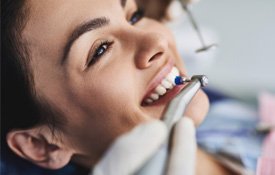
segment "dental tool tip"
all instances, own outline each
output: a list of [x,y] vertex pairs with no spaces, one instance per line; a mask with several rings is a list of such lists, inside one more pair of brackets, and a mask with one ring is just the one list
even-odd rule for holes
[[190,82],[191,80],[185,77],[177,76],[175,79],[175,84],[177,85],[181,85],[187,83],[185,82]]
[[182,85],[188,82],[190,82],[196,80],[200,82],[201,86],[202,87],[203,87],[207,86],[209,81],[208,82],[208,77],[205,75],[195,75],[191,77],[191,79],[184,77],[180,76],[176,76],[175,80],[174,81],[176,85]]
[[196,79],[200,82],[202,87],[204,87],[208,85],[209,81],[207,76],[205,75],[195,75],[191,77],[191,80],[195,80]]

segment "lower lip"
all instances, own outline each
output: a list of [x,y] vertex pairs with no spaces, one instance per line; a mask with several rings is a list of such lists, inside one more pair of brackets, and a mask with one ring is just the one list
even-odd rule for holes
[[186,85],[179,85],[175,86],[171,91],[170,89],[165,95],[160,97],[160,99],[149,104],[145,103],[141,104],[144,106],[153,106],[166,104],[171,101],[174,97],[178,95],[185,86]]

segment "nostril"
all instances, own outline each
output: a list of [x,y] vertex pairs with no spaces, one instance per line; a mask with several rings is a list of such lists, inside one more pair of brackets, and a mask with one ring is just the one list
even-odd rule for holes
[[159,52],[157,53],[150,58],[149,61],[150,62],[152,62],[160,58],[163,54],[163,52]]

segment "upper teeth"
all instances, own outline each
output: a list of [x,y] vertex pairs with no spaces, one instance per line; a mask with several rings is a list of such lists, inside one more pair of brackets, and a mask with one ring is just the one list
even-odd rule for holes
[[145,102],[149,104],[159,99],[159,97],[165,95],[165,94],[168,90],[173,88],[175,86],[175,82],[174,81],[177,75],[178,77],[179,75],[179,70],[175,67],[173,67],[168,75],[165,77],[163,79],[160,83],[152,92],[145,100]]

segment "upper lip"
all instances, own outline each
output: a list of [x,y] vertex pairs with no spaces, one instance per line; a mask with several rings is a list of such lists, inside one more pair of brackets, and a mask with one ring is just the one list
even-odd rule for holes
[[151,93],[161,82],[170,72],[174,65],[174,61],[171,59],[170,58],[167,62],[150,82],[147,89],[145,94],[143,98],[143,100],[148,96],[151,94]]

